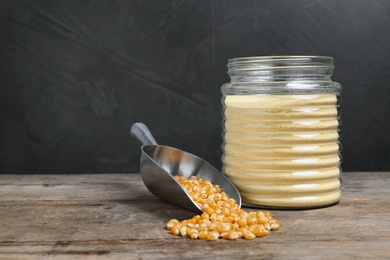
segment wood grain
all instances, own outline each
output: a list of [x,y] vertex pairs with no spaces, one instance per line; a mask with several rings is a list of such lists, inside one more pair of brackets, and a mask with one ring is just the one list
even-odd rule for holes
[[250,241],[243,240],[231,241],[224,240],[213,242],[189,239],[172,235],[164,228],[166,221],[172,218],[182,219],[192,217],[193,213],[162,201],[155,197],[145,188],[139,174],[46,175],[0,175],[0,258],[27,259],[49,257],[55,259],[86,257],[137,259],[179,258],[183,259],[204,257],[205,254],[215,259],[229,258],[250,259],[390,259],[390,198],[388,188],[390,184],[390,173],[380,172],[353,172],[342,174],[342,201],[334,206],[320,209],[299,211],[285,211],[271,210],[272,214],[281,222],[280,231],[271,232],[268,236]]

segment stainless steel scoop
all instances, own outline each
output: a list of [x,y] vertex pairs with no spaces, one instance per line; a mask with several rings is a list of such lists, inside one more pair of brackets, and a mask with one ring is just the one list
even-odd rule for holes
[[169,146],[158,145],[147,127],[142,123],[134,123],[130,130],[131,135],[136,138],[142,143],[140,161],[140,170],[143,181],[148,190],[156,196],[166,201],[198,213],[202,212],[199,206],[191,199],[189,195],[172,176],[179,175],[187,177],[195,176],[211,181],[213,184],[217,184],[231,198],[235,199],[238,205],[241,207],[241,197],[235,186],[221,173],[210,164],[197,156]]

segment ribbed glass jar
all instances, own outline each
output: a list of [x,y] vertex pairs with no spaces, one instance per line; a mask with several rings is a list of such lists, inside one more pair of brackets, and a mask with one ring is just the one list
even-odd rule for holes
[[341,146],[339,140],[339,110],[341,85],[331,80],[334,67],[333,58],[322,56],[265,56],[229,59],[227,71],[232,81],[222,86],[223,122],[223,172],[236,186],[241,194],[244,205],[271,208],[295,209],[320,207],[335,204],[340,200]]

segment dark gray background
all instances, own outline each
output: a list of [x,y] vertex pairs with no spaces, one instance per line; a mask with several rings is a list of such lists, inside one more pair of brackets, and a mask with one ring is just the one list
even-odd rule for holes
[[226,71],[227,59],[235,57],[261,55],[328,55],[334,57],[336,69],[333,80],[342,83],[342,119],[343,171],[390,171],[390,1],[384,0],[295,0],[243,1],[189,0],[185,1],[161,0],[139,1],[115,0],[19,1],[0,1],[0,173],[80,173],[103,172],[138,172],[139,144],[128,135],[132,122],[141,121],[148,125],[159,143],[181,148],[198,155],[220,168],[221,123],[220,86],[229,80]]

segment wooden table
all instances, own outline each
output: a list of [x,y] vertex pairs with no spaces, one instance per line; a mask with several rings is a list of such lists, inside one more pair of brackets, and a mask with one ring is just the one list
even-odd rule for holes
[[194,240],[170,234],[164,227],[166,222],[172,218],[182,219],[192,217],[193,213],[164,202],[153,196],[144,186],[139,174],[46,175],[0,175],[0,258],[13,259],[54,258],[54,259],[95,257],[101,259],[109,258],[120,259],[156,259],[160,258],[233,259],[390,259],[390,172],[349,172],[342,175],[342,184],[343,198],[339,204],[328,208],[300,211],[270,211],[281,224],[281,230],[272,232],[267,236],[250,241],[241,239],[234,241],[221,240],[217,241]]

